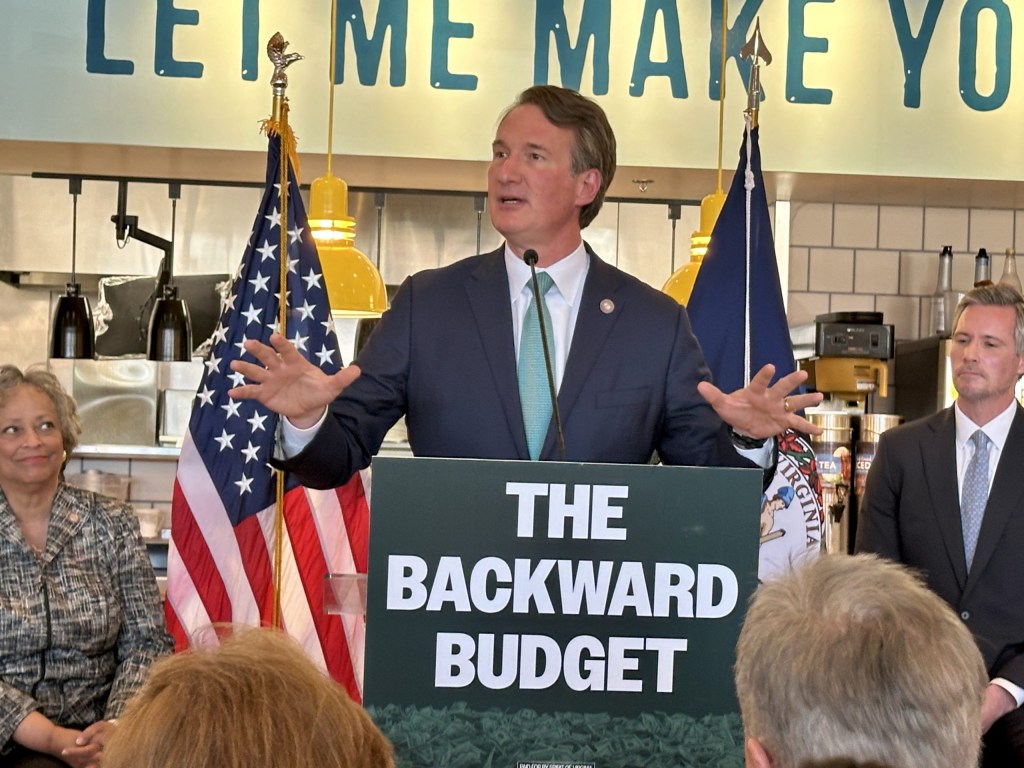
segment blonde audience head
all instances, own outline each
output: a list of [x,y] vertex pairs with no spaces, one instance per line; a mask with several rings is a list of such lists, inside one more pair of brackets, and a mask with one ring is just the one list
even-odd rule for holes
[[155,663],[144,689],[129,703],[104,751],[103,768],[386,768],[393,766],[392,747],[361,707],[352,702],[344,690],[317,670],[294,641],[277,631],[252,629],[239,631],[220,645],[186,652]]
[[868,555],[829,555],[794,570],[778,579],[761,585],[754,594],[738,641],[735,668],[736,687],[745,732],[747,765],[757,768],[795,768],[841,758],[860,764],[881,764],[895,768],[975,768],[981,741],[981,705],[987,677],[982,657],[970,633],[946,603],[903,566]]

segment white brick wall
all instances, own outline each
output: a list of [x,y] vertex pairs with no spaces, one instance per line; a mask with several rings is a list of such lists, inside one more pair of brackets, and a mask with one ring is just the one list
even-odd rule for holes
[[954,247],[953,288],[964,292],[973,284],[974,258],[978,249],[985,246],[991,256],[993,280],[1001,275],[1007,246],[1024,252],[1024,211],[935,207],[852,205],[848,204],[796,203],[792,207],[788,316],[791,327],[813,323],[816,315],[828,312],[863,310],[883,312],[885,322],[894,324],[897,339],[916,339],[928,332],[928,298],[936,287],[939,251],[946,243]]
[[171,504],[176,465],[176,457],[118,459],[73,458],[67,463],[66,476],[71,476],[91,470],[131,477],[128,500],[135,508],[157,508],[163,512],[163,526],[169,525]]

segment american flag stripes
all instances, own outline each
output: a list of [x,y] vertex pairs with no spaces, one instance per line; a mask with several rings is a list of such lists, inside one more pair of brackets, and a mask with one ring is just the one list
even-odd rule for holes
[[[241,375],[230,370],[230,362],[244,355],[243,344],[248,338],[266,341],[278,325],[281,225],[288,234],[286,335],[304,355],[330,374],[338,371],[341,361],[319,260],[294,174],[289,165],[287,222],[281,222],[279,171],[281,145],[278,136],[269,138],[266,186],[255,224],[214,336],[181,451],[172,502],[172,541],[169,549],[166,615],[179,651],[214,624],[270,625],[274,600],[275,478],[270,466],[279,416],[254,401],[234,401],[226,392],[243,381]],[[320,492],[287,482],[284,499],[281,582],[281,626],[304,645],[310,657],[360,701],[364,627],[362,616],[326,615],[323,608],[324,575],[333,572],[367,572],[368,504],[359,472],[344,487]]]

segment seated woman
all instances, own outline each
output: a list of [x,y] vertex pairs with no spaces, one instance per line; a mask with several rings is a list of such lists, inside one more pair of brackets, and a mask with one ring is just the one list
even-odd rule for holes
[[137,519],[128,505],[63,483],[62,471],[81,431],[75,403],[53,375],[39,368],[23,372],[11,365],[0,366],[0,563],[0,749],[0,765],[97,767],[104,744],[128,698],[140,688],[154,659],[171,651],[174,644],[166,630],[158,587],[140,534]]
[[317,669],[294,640],[275,630],[246,628],[217,646],[198,648],[158,661],[141,693],[130,702],[103,755],[103,768],[193,768],[200,766],[230,768],[394,768],[391,744],[361,707],[351,701],[344,689]]

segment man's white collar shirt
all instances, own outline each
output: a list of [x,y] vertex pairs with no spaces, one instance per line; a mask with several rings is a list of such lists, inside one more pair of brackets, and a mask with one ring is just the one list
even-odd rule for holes
[[[549,339],[552,348],[556,387],[560,388],[579,310],[584,282],[589,269],[589,257],[582,241],[574,251],[551,266],[537,271],[548,273],[554,282],[545,299],[545,310],[550,316],[553,339]],[[504,258],[508,276],[516,358],[518,360],[521,331],[526,312],[533,300],[533,294],[530,268],[506,244]]]
[[974,448],[970,438],[978,429],[982,429],[991,442],[989,460],[989,484],[990,488],[1005,443],[1016,412],[1017,404],[1015,399],[1005,410],[981,428],[961,411],[959,403],[955,404],[954,410],[956,426],[956,449],[958,489],[962,487],[965,472],[974,453]]

